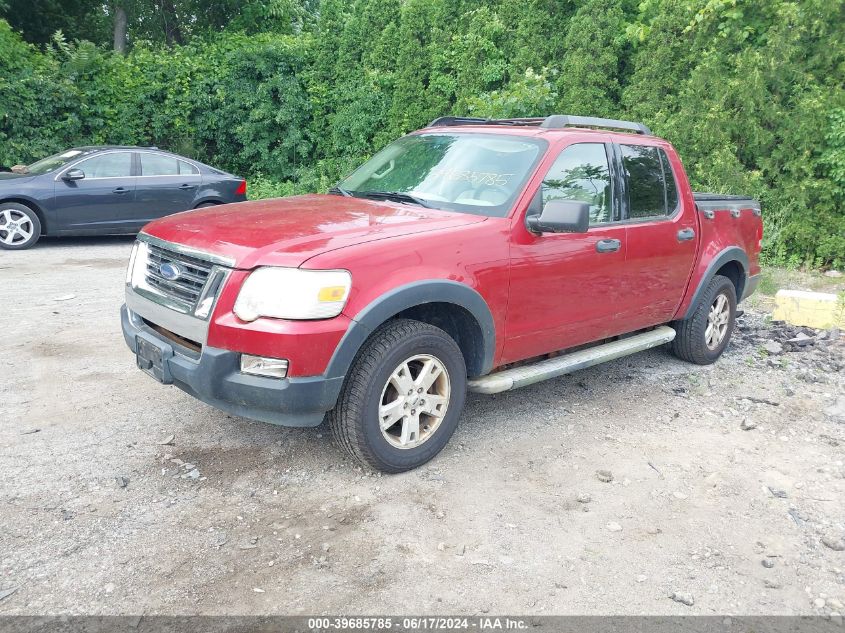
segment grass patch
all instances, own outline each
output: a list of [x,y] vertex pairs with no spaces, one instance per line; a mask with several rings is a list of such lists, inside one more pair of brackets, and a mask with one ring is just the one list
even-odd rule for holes
[[759,293],[769,296],[774,296],[780,288],[771,270],[764,269],[761,275],[761,279],[758,288]]

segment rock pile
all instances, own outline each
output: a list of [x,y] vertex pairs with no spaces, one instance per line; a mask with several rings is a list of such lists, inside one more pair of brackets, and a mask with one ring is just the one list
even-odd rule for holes
[[757,348],[760,359],[771,367],[789,367],[799,372],[799,378],[808,382],[826,382],[826,376],[845,371],[845,339],[837,327],[826,330],[816,330],[812,328],[792,325],[782,321],[769,321],[763,313],[747,312],[737,318],[737,325],[732,343],[738,347]]

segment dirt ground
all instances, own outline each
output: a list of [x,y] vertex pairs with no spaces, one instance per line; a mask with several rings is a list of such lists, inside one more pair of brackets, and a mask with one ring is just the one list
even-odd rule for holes
[[[287,429],[227,416],[139,372],[121,337],[118,314],[131,239],[46,240],[32,251],[0,254],[0,517],[0,614],[319,614],[323,613],[460,614],[842,614],[845,591],[845,456],[845,378],[842,370],[844,338],[767,356],[760,348],[770,334],[763,313],[748,313],[726,356],[712,367],[682,363],[659,349],[497,397],[471,396],[457,432],[443,454],[421,469],[399,476],[381,476],[362,469],[332,446],[327,429]],[[600,481],[599,470],[611,471],[612,482]]]

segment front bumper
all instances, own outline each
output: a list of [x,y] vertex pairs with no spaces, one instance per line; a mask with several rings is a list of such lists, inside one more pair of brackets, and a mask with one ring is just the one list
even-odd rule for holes
[[279,425],[303,427],[320,425],[326,412],[335,406],[344,377],[326,378],[321,376],[278,379],[246,375],[239,372],[240,358],[239,353],[204,345],[199,353],[184,347],[158,333],[124,305],[121,309],[121,319],[123,334],[128,347],[137,354],[138,337],[161,352],[162,364],[159,380],[165,384],[173,384],[187,393],[208,404],[231,414]]

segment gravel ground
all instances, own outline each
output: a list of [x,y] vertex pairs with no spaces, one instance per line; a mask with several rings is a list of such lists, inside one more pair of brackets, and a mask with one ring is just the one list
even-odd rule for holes
[[421,469],[399,476],[383,476],[363,470],[333,447],[326,429],[286,429],[225,415],[172,388],[164,388],[136,369],[120,333],[118,315],[130,239],[45,241],[32,251],[0,254],[0,331],[6,332],[0,352],[0,502],[0,614],[516,613],[521,614],[839,614],[845,598],[845,395],[843,340],[828,336],[790,351],[794,330],[769,326],[761,313],[748,313],[724,358],[710,368],[684,364],[659,349],[497,397],[471,396],[458,431],[442,455]]

